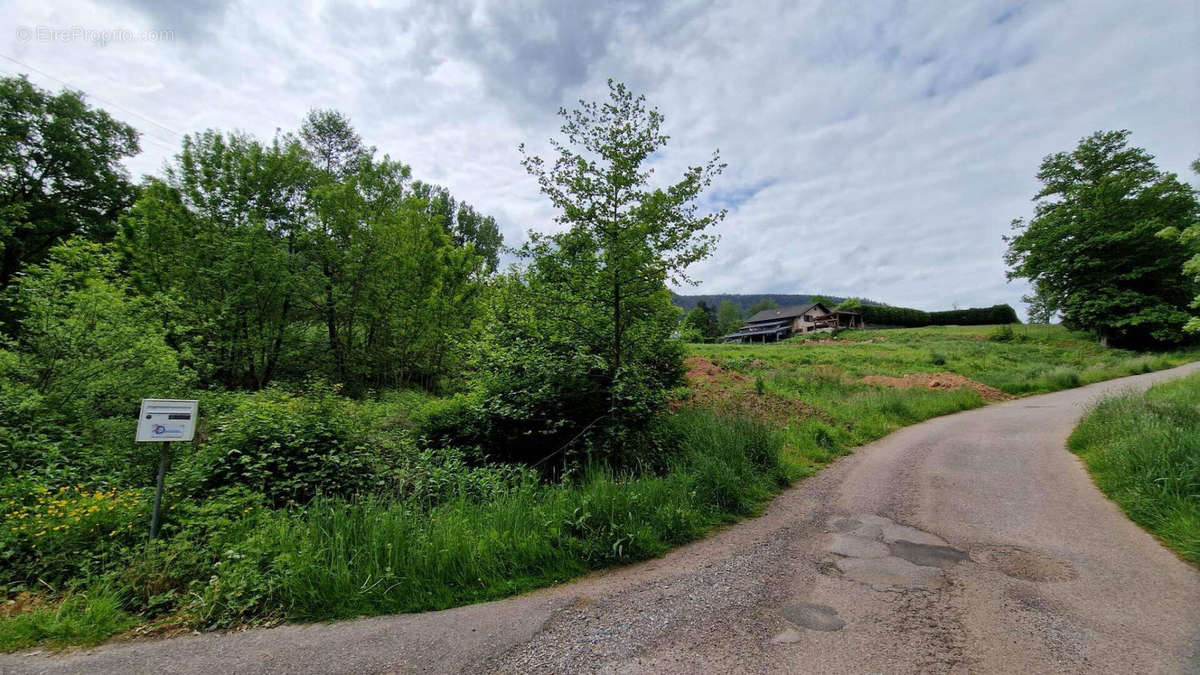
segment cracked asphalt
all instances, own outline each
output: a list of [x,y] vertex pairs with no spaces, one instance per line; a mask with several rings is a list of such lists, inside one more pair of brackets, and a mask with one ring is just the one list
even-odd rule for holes
[[1200,673],[1200,573],[1125,518],[1092,484],[1080,461],[1065,450],[1064,441],[1090,401],[1107,392],[1146,385],[1199,369],[1198,364],[990,406],[917,424],[868,445],[781,494],[760,517],[735,525],[658,559],[502,601],[431,613],[111,644],[84,651],[0,656],[0,673],[554,673],[727,672],[752,673],[971,672]]

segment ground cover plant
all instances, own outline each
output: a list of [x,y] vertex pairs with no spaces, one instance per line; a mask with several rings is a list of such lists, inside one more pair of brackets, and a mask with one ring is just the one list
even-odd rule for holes
[[1144,393],[1122,393],[1102,400],[1084,418],[1069,439],[1068,447],[1082,458],[1098,487],[1119,505],[1130,518],[1151,532],[1193,564],[1200,565],[1200,407],[1200,375],[1194,374],[1178,380],[1157,384]]

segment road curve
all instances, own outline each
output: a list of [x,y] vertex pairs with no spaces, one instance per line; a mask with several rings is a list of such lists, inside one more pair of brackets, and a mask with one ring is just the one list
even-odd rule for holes
[[780,495],[762,515],[657,559],[511,599],[439,612],[109,645],[73,653],[0,656],[0,673],[110,672],[114,673],[635,672],[1068,672],[1159,673],[1200,672],[1200,574],[1131,522],[1093,486],[1080,461],[1064,449],[1064,441],[1090,401],[1107,392],[1146,385],[1199,369],[1198,364],[980,408],[924,422],[868,445]]

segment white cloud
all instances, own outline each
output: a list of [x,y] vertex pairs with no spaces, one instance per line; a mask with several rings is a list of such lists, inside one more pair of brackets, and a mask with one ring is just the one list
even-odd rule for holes
[[[513,3],[460,1],[379,6],[342,2],[90,4],[31,0],[0,3],[10,26],[171,31],[171,40],[108,42],[23,39],[18,30],[0,37],[1,53],[75,86],[145,133],[143,154],[129,162],[134,173],[156,172],[178,145],[178,133],[208,128],[239,129],[264,137],[296,126],[309,107],[335,107],[350,115],[367,141],[501,220],[511,244],[529,227],[549,227],[553,214],[519,164],[516,146],[524,141],[537,150],[557,131],[556,107],[602,94],[608,76],[627,82],[665,112],[672,141],[657,168],[667,178],[719,148],[729,168],[713,198],[732,206],[716,256],[692,269],[704,292],[820,292],[858,295],[927,309],[1018,301],[1025,287],[1006,283],[1001,257],[1010,219],[1029,214],[1039,159],[1098,129],[1125,128],[1168,169],[1184,175],[1199,153],[1200,9],[1188,0],[1158,2],[796,3],[687,2],[656,10],[641,2],[601,3],[535,0]],[[41,86],[58,89],[60,82],[1,59],[4,73],[26,72]]]

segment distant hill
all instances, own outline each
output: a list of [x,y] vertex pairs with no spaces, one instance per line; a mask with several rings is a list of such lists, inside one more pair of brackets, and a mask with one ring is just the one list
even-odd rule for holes
[[[816,294],[767,294],[721,294],[699,295],[674,295],[672,299],[673,304],[682,308],[685,314],[693,309],[702,301],[716,309],[723,300],[729,300],[739,307],[743,315],[747,314],[750,307],[762,300],[767,299],[773,300],[780,306],[800,305],[813,301],[811,299],[819,296],[835,304],[845,301],[845,297]],[[864,304],[875,305],[885,304],[874,301],[862,299]]]

